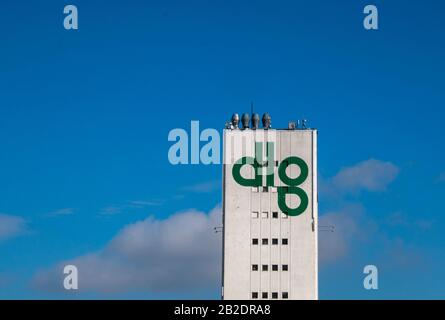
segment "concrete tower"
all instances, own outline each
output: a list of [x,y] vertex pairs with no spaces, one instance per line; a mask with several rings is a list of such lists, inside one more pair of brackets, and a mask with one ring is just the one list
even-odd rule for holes
[[[263,127],[258,127],[259,118],[257,114],[252,115],[252,126],[238,126],[239,117],[236,113],[232,118],[232,124],[228,124],[224,130],[223,165],[223,260],[222,299],[318,299],[318,239],[317,166],[317,130],[307,129],[305,123],[301,129],[293,123],[289,123],[288,129],[272,129],[270,116],[266,114],[262,117]],[[248,117],[243,115],[243,122],[247,121]]]

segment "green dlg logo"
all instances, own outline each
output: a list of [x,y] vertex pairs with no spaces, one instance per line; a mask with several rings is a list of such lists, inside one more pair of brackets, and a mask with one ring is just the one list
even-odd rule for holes
[[[308,197],[306,192],[298,186],[306,181],[309,171],[308,166],[304,160],[296,156],[290,156],[283,160],[278,167],[278,173],[280,180],[288,186],[277,186],[278,198],[278,206],[282,212],[290,216],[298,216],[305,212],[308,206]],[[266,161],[258,160],[262,158],[263,142],[255,142],[255,157],[251,157],[245,156],[236,161],[232,169],[232,175],[236,182],[242,186],[251,187],[262,187],[263,174],[259,172],[266,168],[266,186],[270,187],[274,187],[274,166],[275,162],[274,151],[274,142],[267,142]],[[295,208],[290,208],[286,203],[286,194],[294,194],[298,196],[300,200],[300,205]],[[245,165],[250,165],[253,167],[255,174],[254,178],[248,179],[241,176],[241,168]],[[287,167],[292,164],[297,165],[300,169],[300,173],[298,177],[294,178],[287,176],[286,171]]]

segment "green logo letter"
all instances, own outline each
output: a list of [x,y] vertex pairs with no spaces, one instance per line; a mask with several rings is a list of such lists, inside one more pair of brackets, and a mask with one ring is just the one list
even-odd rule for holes
[[[281,211],[290,216],[297,216],[303,213],[307,209],[308,203],[308,197],[305,191],[298,186],[300,185],[307,179],[309,170],[307,164],[299,157],[292,156],[287,158],[280,164],[278,172],[280,178],[282,182],[290,186],[288,187],[277,187],[278,195],[278,204]],[[300,199],[300,205],[296,208],[289,208],[286,203],[286,194],[289,193],[297,195]],[[286,171],[287,167],[291,164],[295,164],[299,166],[300,170],[300,175],[295,178],[291,178],[287,176]]]
[[[259,165],[255,158],[251,157],[243,157],[237,161],[233,166],[232,170],[232,174],[234,178],[235,181],[242,186],[246,186],[257,187],[261,186],[262,182],[262,176],[258,174],[258,171]],[[246,164],[251,165],[254,169],[254,173],[255,177],[251,179],[247,179],[241,176],[241,169],[243,165],[245,165]]]

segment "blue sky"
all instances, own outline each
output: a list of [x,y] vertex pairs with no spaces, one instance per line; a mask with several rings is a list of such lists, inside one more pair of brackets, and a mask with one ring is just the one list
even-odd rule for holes
[[[320,235],[321,241],[339,244],[320,266],[320,298],[444,298],[445,275],[443,197],[445,189],[445,155],[443,149],[445,24],[443,17],[444,4],[437,1],[373,1],[379,10],[379,31],[366,31],[362,25],[364,8],[368,1],[158,1],[75,1],[79,11],[79,31],[66,31],[63,27],[63,1],[2,2],[0,13],[0,223],[0,298],[94,297],[181,298],[219,298],[217,270],[198,285],[165,286],[155,284],[148,289],[133,288],[134,280],[116,284],[114,293],[103,292],[103,284],[92,283],[88,292],[73,293],[51,292],[55,267],[64,261],[76,261],[85,266],[92,262],[84,257],[91,255],[97,268],[105,261],[114,270],[133,272],[147,264],[156,269],[150,254],[129,269],[114,266],[131,244],[125,236],[139,229],[147,238],[155,228],[169,228],[185,216],[200,222],[194,225],[214,246],[197,253],[208,268],[217,265],[218,235],[204,233],[216,223],[209,212],[217,213],[221,198],[221,167],[217,165],[172,166],[168,161],[168,132],[175,127],[189,130],[191,120],[199,120],[202,128],[222,128],[232,112],[249,112],[252,99],[258,112],[270,112],[274,127],[285,127],[288,120],[306,118],[319,132],[320,217],[340,227],[336,235]],[[372,292],[362,289],[363,270],[365,264],[376,264],[380,272],[380,289]],[[188,269],[190,261],[173,251],[166,256],[143,246],[134,252],[153,252],[159,264],[176,262]],[[149,237],[159,246],[166,245],[159,239]]]

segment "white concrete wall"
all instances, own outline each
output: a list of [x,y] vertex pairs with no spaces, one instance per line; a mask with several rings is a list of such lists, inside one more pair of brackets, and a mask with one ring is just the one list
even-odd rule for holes
[[[288,299],[318,299],[317,230],[317,161],[316,130],[224,130],[224,159],[230,163],[224,165],[223,209],[224,213],[224,251],[223,282],[225,299],[251,299],[253,292],[258,292],[258,298],[262,299],[262,293],[266,291],[270,300],[274,292],[278,293],[278,299],[282,299],[282,292],[288,292]],[[309,176],[300,187],[307,193],[309,200],[308,207],[304,213],[295,217],[284,215],[279,209],[276,188],[269,188],[268,192],[240,185],[233,179],[232,172],[233,163],[242,156],[254,156],[254,141],[264,141],[263,152],[265,158],[266,141],[275,141],[275,159],[280,163],[285,158],[292,155],[302,158],[309,166]],[[254,169],[246,164],[241,172],[243,177],[251,179]],[[286,203],[291,207],[299,206],[299,199],[295,196],[289,196]],[[295,178],[299,173],[298,167],[291,165],[288,169],[288,175]],[[275,167],[275,187],[284,185],[279,179],[277,167]],[[252,245],[252,238],[258,239],[259,245]],[[252,271],[252,264],[258,264],[258,271]],[[288,239],[288,245],[282,245],[282,238]],[[262,264],[268,265],[268,271],[262,271]],[[268,239],[268,245],[262,245],[262,239]],[[272,265],[278,265],[278,271],[272,271]],[[282,271],[282,265],[288,265],[288,271]],[[278,219],[273,219],[273,212],[278,212]],[[278,239],[278,245],[272,244],[273,239]],[[253,217],[254,212],[259,214],[257,218]],[[230,141],[234,137],[238,142]],[[267,183],[264,178],[263,185]]]

